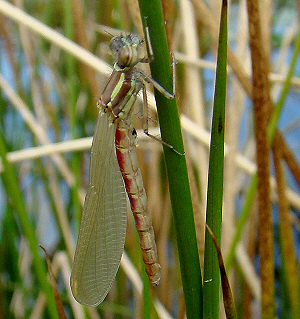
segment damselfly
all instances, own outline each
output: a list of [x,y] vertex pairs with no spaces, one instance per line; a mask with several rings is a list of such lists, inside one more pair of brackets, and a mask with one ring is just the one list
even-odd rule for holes
[[116,59],[112,73],[98,103],[99,114],[91,152],[90,173],[90,181],[83,209],[83,213],[71,276],[71,286],[74,297],[80,303],[91,306],[95,306],[102,302],[108,293],[116,275],[124,248],[127,218],[127,210],[125,188],[127,193],[135,220],[140,239],[140,244],[146,269],[150,282],[154,285],[158,285],[160,278],[160,269],[151,218],[147,211],[147,199],[136,155],[136,132],[132,125],[131,120],[133,105],[140,90],[143,90],[144,101],[146,101],[146,95],[145,82],[150,83],[169,99],[174,97],[155,81],[140,70],[136,68],[136,64],[149,62],[152,52],[149,44],[146,51],[143,42],[138,36],[131,34],[126,35],[122,34],[111,39],[110,47]]

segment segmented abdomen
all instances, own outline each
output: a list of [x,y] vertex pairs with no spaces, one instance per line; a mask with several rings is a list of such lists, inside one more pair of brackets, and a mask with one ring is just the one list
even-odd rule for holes
[[143,183],[142,176],[138,163],[136,151],[136,137],[134,129],[122,121],[120,121],[117,127],[115,141],[117,158],[123,178],[136,224],[140,239],[140,244],[146,269],[150,282],[154,285],[158,285],[160,280],[160,266],[158,262],[157,252],[154,233],[150,216],[147,211],[147,198]]

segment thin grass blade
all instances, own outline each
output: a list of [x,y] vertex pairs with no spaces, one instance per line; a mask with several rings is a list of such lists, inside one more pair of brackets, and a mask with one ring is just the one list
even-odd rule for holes
[[[224,150],[225,109],[226,99],[227,77],[227,1],[222,1],[219,42],[217,62],[216,79],[214,101],[210,150],[208,181],[206,222],[216,237],[218,242],[221,242],[222,209],[223,193]],[[211,236],[206,231],[205,238],[204,273],[204,286],[203,290],[204,298],[203,304],[204,318],[219,318],[219,312],[220,280],[218,257]]]

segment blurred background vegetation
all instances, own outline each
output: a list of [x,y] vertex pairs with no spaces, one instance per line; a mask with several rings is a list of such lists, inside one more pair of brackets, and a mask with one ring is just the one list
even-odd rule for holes
[[[105,84],[113,62],[108,46],[110,35],[124,31],[142,34],[142,27],[137,0],[95,1],[54,0],[44,1],[0,0],[0,154],[2,158],[0,169],[0,318],[55,318],[54,298],[47,277],[45,255],[38,245],[45,247],[52,258],[52,270],[56,277],[59,292],[68,318],[144,318],[147,294],[142,294],[143,265],[133,218],[128,213],[128,228],[125,249],[126,253],[109,296],[97,309],[87,309],[76,303],[71,294],[69,284],[70,269],[79,227],[83,200],[88,181],[89,151],[97,117],[96,102]],[[269,65],[270,97],[278,112],[272,129],[278,128],[272,151],[264,155],[271,160],[271,173],[272,225],[261,222],[252,178],[256,170],[256,153],[251,81],[251,61],[246,0],[229,1],[228,86],[226,112],[224,193],[222,239],[222,249],[239,318],[261,318],[261,302],[265,292],[262,284],[259,249],[262,236],[258,236],[258,229],[271,235],[274,241],[268,261],[275,277],[275,294],[273,298],[278,318],[299,318],[300,310],[299,262],[300,256],[300,200],[299,191],[300,177],[299,154],[300,114],[299,108],[300,66],[298,62],[300,1],[259,0],[263,49]],[[177,100],[180,110],[193,204],[200,263],[203,268],[204,250],[204,232],[209,146],[221,1],[215,0],[163,0],[163,5],[169,46],[177,61]],[[140,119],[142,105],[140,101],[136,105],[136,123],[139,139],[138,152],[156,235],[159,259],[162,267],[161,285],[152,292],[153,305],[147,310],[149,318],[184,318],[185,308],[170,201],[161,145],[144,136]],[[156,114],[152,108],[150,119],[151,132],[158,135]],[[149,103],[153,106],[153,99],[150,92]],[[254,190],[249,196],[250,186]]]

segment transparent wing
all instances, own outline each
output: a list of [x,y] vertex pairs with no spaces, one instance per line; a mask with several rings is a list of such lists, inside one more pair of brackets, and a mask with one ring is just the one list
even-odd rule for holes
[[106,114],[99,114],[96,130],[93,141],[91,154],[90,175],[90,183],[85,200],[82,219],[74,260],[71,277],[71,287],[74,297],[79,303],[91,306],[95,306],[102,302],[106,296],[116,275],[124,247],[126,228],[127,216],[126,212],[127,208],[126,197],[122,178],[115,154],[115,126],[110,124]]

